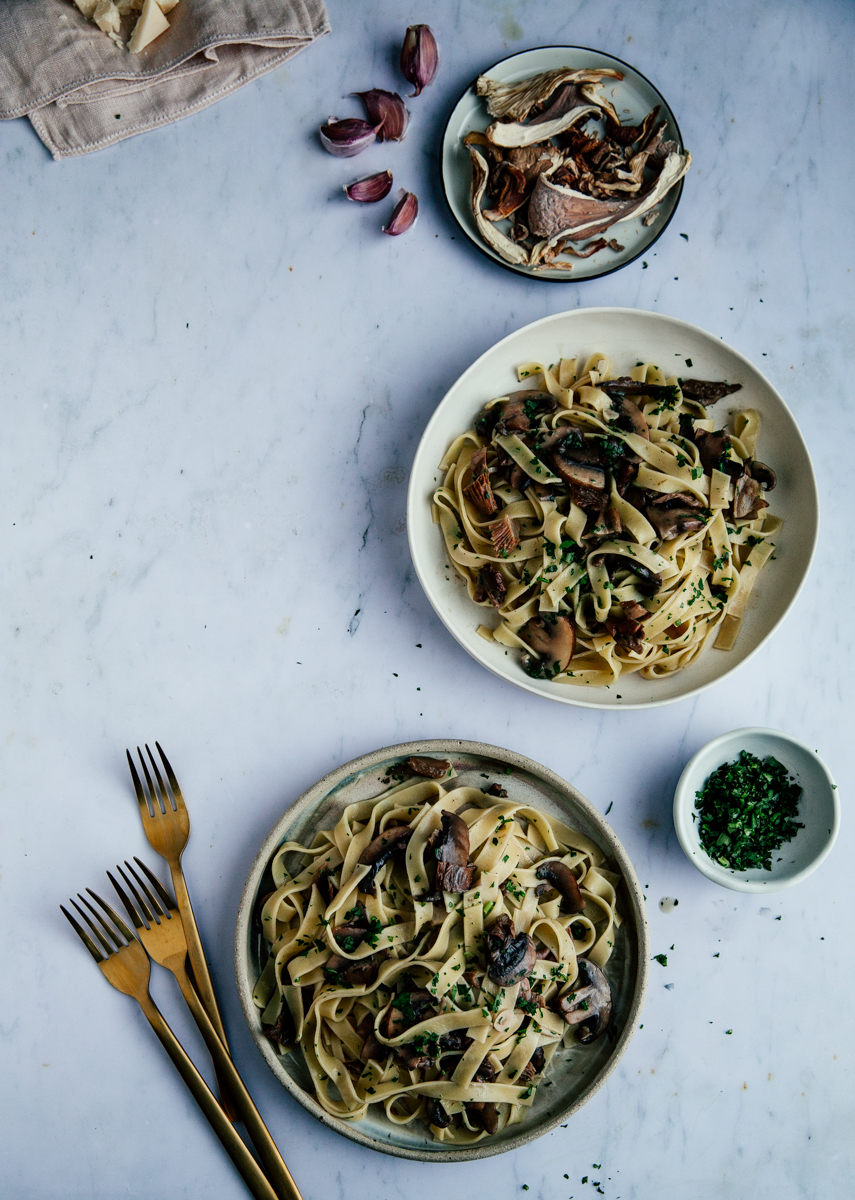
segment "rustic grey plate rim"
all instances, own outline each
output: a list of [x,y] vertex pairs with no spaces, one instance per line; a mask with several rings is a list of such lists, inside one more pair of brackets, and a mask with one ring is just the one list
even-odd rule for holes
[[[322,777],[286,809],[263,842],[250,868],[238,907],[235,938],[235,973],[241,1008],[254,1041],[267,1065],[293,1098],[326,1127],[367,1148],[414,1161],[433,1162],[458,1162],[485,1158],[519,1148],[557,1127],[581,1108],[603,1085],[622,1057],[638,1025],[647,986],[649,967],[649,937],[643,893],[631,862],[619,839],[601,814],[579,790],[552,770],[517,752],[479,742],[457,739],[428,739],[393,745],[359,756]],[[620,867],[632,911],[638,969],[627,1019],[607,1062],[589,1085],[571,1102],[553,1114],[544,1116],[533,1129],[521,1124],[519,1134],[499,1143],[484,1141],[470,1147],[428,1151],[393,1145],[362,1133],[357,1125],[333,1117],[291,1077],[262,1032],[251,996],[255,981],[251,972],[249,942],[253,910],[259,884],[274,851],[295,821],[350,776],[370,770],[393,758],[407,757],[413,754],[438,755],[470,755],[490,759],[525,772],[549,786],[558,800],[569,801],[582,812]]]

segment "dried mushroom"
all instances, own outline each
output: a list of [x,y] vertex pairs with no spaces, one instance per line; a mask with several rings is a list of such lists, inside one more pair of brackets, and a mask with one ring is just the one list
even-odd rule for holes
[[[471,131],[464,140],[472,160],[472,213],[481,237],[505,262],[538,270],[572,270],[572,258],[585,258],[607,248],[619,253],[624,247],[616,240],[600,236],[617,223],[636,216],[648,224],[662,198],[683,178],[691,163],[691,155],[663,137],[668,122],[660,121],[660,106],[650,111],[639,125],[622,125],[618,113],[603,93],[602,80],[624,78],[620,71],[561,68],[510,85],[482,76],[476,82],[476,93],[484,98],[492,121],[484,132]],[[507,232],[495,226],[506,218],[513,221]]]

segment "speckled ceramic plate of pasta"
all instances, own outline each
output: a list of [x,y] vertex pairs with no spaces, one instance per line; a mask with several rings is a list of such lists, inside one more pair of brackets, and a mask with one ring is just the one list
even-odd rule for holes
[[287,810],[263,844],[249,874],[239,909],[236,936],[236,970],[241,1003],[253,1037],[270,1068],[292,1096],[325,1125],[366,1146],[413,1160],[446,1161],[485,1157],[512,1149],[563,1123],[605,1083],[637,1027],[646,984],[649,956],[643,897],[632,865],[608,823],[574,787],[544,767],[509,750],[455,740],[409,743],[362,756],[322,779]]
[[713,335],[672,317],[627,309],[585,309],[544,318],[506,337],[480,357],[451,388],[427,425],[413,462],[408,495],[408,532],[412,558],[424,591],[447,628],[472,657],[507,682],[560,702],[594,708],[647,708],[691,696],[729,676],[763,645],[790,610],[809,570],[819,529],[816,484],[806,445],[784,400],[752,363]]

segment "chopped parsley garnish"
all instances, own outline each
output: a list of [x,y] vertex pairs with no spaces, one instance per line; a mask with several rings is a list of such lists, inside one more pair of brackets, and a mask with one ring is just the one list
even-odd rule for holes
[[711,774],[700,791],[696,792],[696,808],[699,814],[698,831],[702,846],[715,861],[736,871],[758,868],[772,870],[771,853],[794,837],[803,826],[797,819],[802,788],[789,776],[785,767],[771,756],[761,760],[744,749],[736,761],[724,764]]
[[667,956],[664,954],[658,954],[653,957],[653,961],[657,961],[662,967],[667,967]]

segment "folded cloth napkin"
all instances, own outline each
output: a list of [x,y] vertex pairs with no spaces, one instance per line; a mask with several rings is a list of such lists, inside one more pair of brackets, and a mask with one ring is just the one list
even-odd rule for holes
[[28,115],[36,131],[55,159],[86,153],[197,112],[295,55],[330,29],[323,0],[183,0],[168,14],[171,27],[138,54],[130,54],[84,17],[72,0],[0,0],[0,120]]

